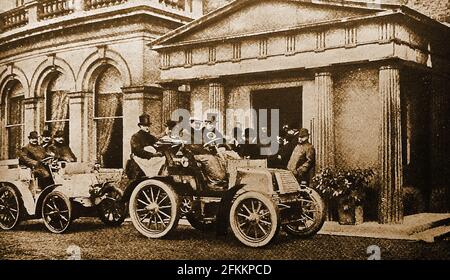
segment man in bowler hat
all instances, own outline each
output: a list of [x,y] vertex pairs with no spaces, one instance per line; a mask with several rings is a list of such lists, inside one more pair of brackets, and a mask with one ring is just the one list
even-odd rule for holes
[[43,188],[48,185],[52,184],[52,179],[47,167],[43,165],[42,160],[48,156],[46,152],[45,148],[39,145],[39,136],[37,131],[31,131],[28,137],[30,139],[28,144],[21,148],[19,155],[19,164],[27,167],[31,168],[34,176],[38,179],[38,183],[41,188]]
[[310,182],[310,181],[314,175],[315,161],[315,149],[311,143],[309,143],[309,133],[307,129],[301,128],[298,134],[298,142],[293,151],[288,163],[287,168],[288,170],[292,171],[295,176],[299,182],[303,181]]
[[58,130],[55,134],[54,138],[54,142],[48,149],[48,151],[53,153],[55,156],[55,158],[61,161],[72,162],[76,162],[77,160],[76,156],[74,154],[69,146],[65,143],[64,138],[64,133],[62,130]]

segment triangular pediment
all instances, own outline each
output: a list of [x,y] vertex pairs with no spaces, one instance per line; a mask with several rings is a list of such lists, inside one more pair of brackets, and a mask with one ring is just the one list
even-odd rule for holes
[[330,21],[347,18],[367,16],[387,9],[380,6],[375,6],[353,2],[342,4],[344,1],[337,3],[332,1],[278,0],[238,0],[181,28],[170,33],[155,41],[155,45],[163,45],[186,42],[191,42],[221,38],[227,38],[252,34],[293,28],[304,25]]

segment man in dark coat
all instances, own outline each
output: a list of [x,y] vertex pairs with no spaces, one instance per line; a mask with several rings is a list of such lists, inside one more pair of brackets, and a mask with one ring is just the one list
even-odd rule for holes
[[44,130],[42,134],[42,141],[41,146],[48,152],[49,147],[52,145],[52,139],[51,134],[49,130]]
[[127,162],[126,169],[126,173],[129,179],[142,177],[145,175],[143,171],[138,165],[133,158],[136,157],[149,160],[155,157],[162,157],[161,153],[157,152],[150,152],[145,148],[149,146],[154,146],[157,141],[157,138],[150,134],[150,130],[149,128],[151,124],[150,120],[150,116],[148,114],[144,114],[139,117],[139,121],[138,125],[140,130],[131,137],[130,146],[131,144],[131,159]]
[[261,154],[260,147],[257,143],[256,138],[254,137],[256,134],[252,128],[246,128],[244,131],[244,143],[240,145],[239,144],[238,154],[242,157],[248,159],[260,159],[264,158]]
[[35,131],[31,131],[28,137],[30,143],[21,148],[19,155],[19,164],[27,167],[32,169],[33,175],[38,179],[39,185],[42,188],[53,183],[52,179],[49,171],[45,165],[41,161],[47,157],[45,149],[39,145],[39,134]]
[[56,159],[61,161],[72,162],[76,162],[77,160],[76,156],[74,154],[69,146],[65,143],[64,138],[64,132],[60,130],[55,133],[54,139],[55,137],[54,142],[48,149],[49,152],[53,153]]
[[295,147],[293,151],[287,166],[287,169],[293,172],[293,173],[299,182],[303,181],[310,182],[310,181],[314,175],[315,161],[315,150],[313,146],[309,141],[309,133],[307,129],[301,128],[298,134],[298,143]]

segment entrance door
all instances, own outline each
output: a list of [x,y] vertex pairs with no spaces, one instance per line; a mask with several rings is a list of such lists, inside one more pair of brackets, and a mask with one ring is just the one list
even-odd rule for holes
[[271,135],[271,120],[270,109],[279,109],[279,118],[278,125],[280,130],[283,125],[289,124],[291,127],[302,128],[302,87],[292,87],[290,88],[271,89],[254,91],[251,96],[252,108],[257,111],[258,123],[260,118],[259,113],[259,109],[267,109],[267,125],[268,135]]

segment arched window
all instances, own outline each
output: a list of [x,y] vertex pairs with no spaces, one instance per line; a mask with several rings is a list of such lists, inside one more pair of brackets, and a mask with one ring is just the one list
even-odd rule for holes
[[49,79],[45,94],[46,105],[45,108],[46,112],[45,115],[46,117],[45,122],[46,126],[50,131],[53,136],[58,130],[64,130],[66,142],[69,140],[69,99],[68,94],[69,90],[67,88],[68,83],[65,81],[64,76],[60,73],[57,72],[50,75]]
[[119,72],[114,66],[105,66],[97,77],[94,87],[94,95],[95,113],[94,118],[96,125],[96,142],[97,159],[104,168],[122,168],[123,135],[122,90],[122,80]]
[[7,145],[8,149],[7,154],[9,159],[13,159],[18,157],[18,152],[23,144],[24,112],[23,106],[24,92],[23,88],[20,82],[16,81],[11,81],[8,85],[6,89],[6,119]]

